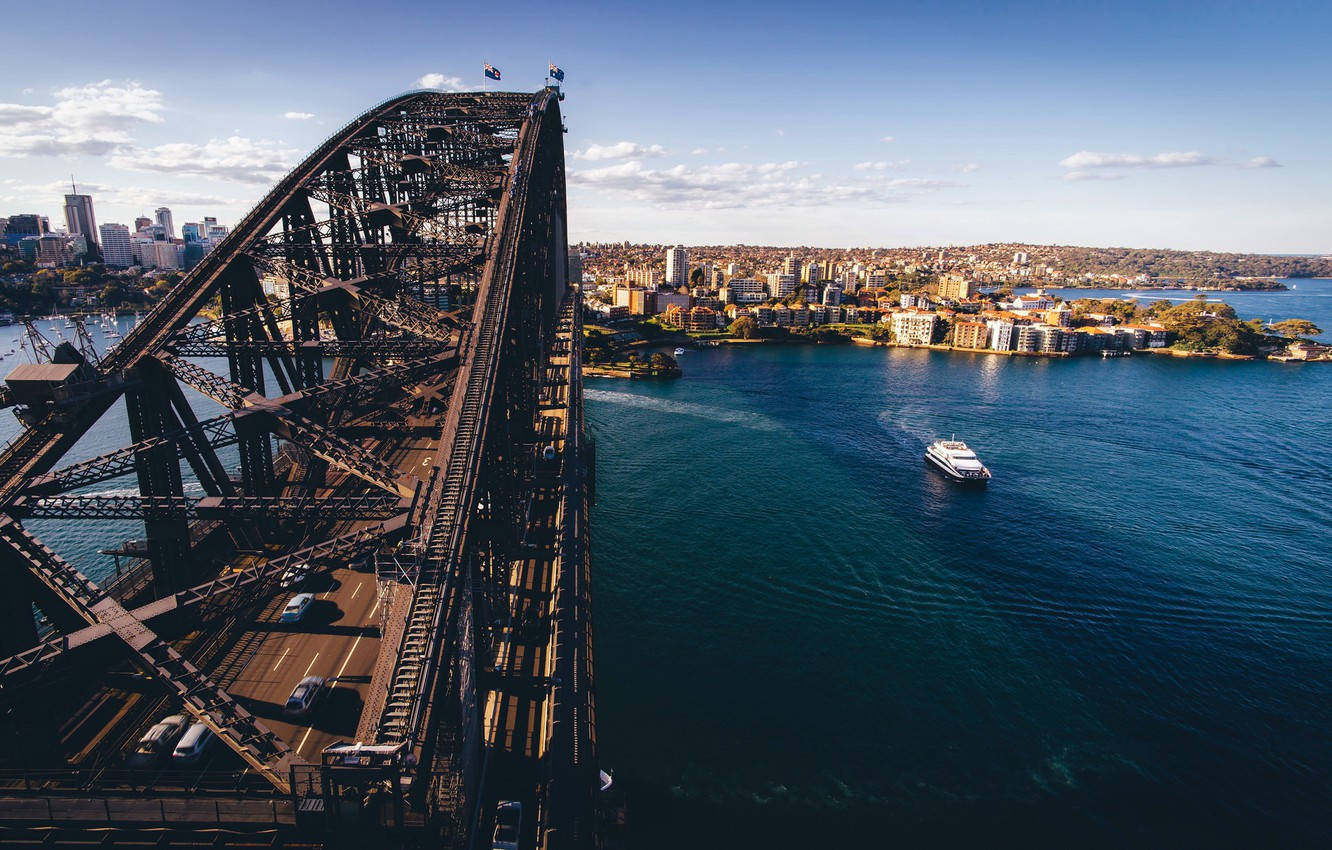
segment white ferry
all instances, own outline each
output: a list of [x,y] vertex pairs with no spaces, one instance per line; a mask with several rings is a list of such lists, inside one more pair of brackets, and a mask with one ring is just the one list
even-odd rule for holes
[[674,356],[678,357],[684,355],[687,351],[682,347],[678,347],[674,349]]
[[991,473],[980,461],[975,453],[965,443],[954,438],[949,440],[937,440],[926,449],[926,459],[938,467],[947,475],[954,480],[984,485],[991,477]]

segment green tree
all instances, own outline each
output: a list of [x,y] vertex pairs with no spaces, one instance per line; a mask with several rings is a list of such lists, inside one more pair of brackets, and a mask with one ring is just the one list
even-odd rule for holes
[[1291,339],[1302,337],[1313,337],[1322,334],[1323,330],[1307,319],[1288,319],[1274,323],[1269,328],[1282,336]]
[[691,270],[689,276],[689,283],[690,287],[699,287],[704,285],[704,273],[702,267],[696,267]]
[[731,324],[729,328],[731,334],[739,338],[747,340],[752,339],[757,335],[758,329],[757,323],[752,316],[743,315],[736,318]]
[[124,290],[119,283],[113,282],[109,282],[103,289],[100,296],[102,305],[113,309],[121,305],[126,299]]

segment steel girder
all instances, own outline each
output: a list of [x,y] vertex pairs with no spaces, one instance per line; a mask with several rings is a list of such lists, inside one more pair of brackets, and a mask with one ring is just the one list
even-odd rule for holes
[[[56,493],[135,470],[144,489],[136,506],[148,513],[180,500],[178,463],[184,458],[226,498],[232,482],[221,470],[214,452],[234,439],[178,405],[179,381],[209,388],[230,406],[263,409],[228,422],[271,420],[292,437],[347,453],[350,442],[338,436],[335,427],[307,416],[341,418],[316,403],[298,413],[266,395],[266,382],[276,381],[283,397],[311,393],[328,384],[322,373],[323,353],[304,344],[321,340],[320,324],[328,321],[347,348],[336,353],[335,374],[353,383],[362,369],[391,368],[402,354],[356,347],[371,324],[389,326],[425,342],[452,344],[472,336],[465,321],[415,300],[413,296],[446,281],[481,291],[481,278],[494,275],[498,252],[516,250],[496,229],[504,203],[513,203],[531,172],[531,155],[509,156],[529,129],[559,121],[554,95],[416,93],[379,104],[342,128],[280,182],[187,277],[176,286],[100,362],[100,376],[77,409],[28,411],[30,424],[0,455],[0,507],[20,515],[33,494]],[[0,518],[0,548],[12,568],[28,569],[95,632],[119,637],[135,660],[255,769],[284,790],[291,750],[142,623],[157,610],[182,604],[181,592],[129,612],[10,517]],[[69,448],[99,419],[141,372],[168,381],[167,398],[139,393],[133,404],[137,432],[133,446],[47,475]],[[244,498],[282,497],[265,429],[240,429],[239,440]],[[259,275],[276,268],[286,278],[319,276],[321,288],[369,275],[398,281],[382,294],[361,289],[338,301],[291,286],[292,295],[270,306]],[[408,528],[402,517],[362,527],[307,548],[320,551],[373,545]],[[225,379],[185,358],[174,342],[222,344],[230,375]],[[371,469],[374,485],[404,496],[403,479],[375,453],[349,462],[358,476]],[[197,599],[276,575],[294,555],[216,580]],[[353,396],[366,403],[395,388],[387,375],[324,391],[326,401]],[[458,364],[445,358],[397,373],[401,382],[439,376]],[[220,302],[223,315],[202,331],[188,331],[210,304]],[[477,363],[484,372],[500,354],[497,344]],[[159,361],[171,362],[170,376],[155,373]],[[441,438],[456,439],[444,421]],[[49,647],[37,647],[34,657],[50,655]]]

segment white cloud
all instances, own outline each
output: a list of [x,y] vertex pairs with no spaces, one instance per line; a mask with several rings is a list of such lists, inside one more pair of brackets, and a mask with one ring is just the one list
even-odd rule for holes
[[1169,168],[1198,166],[1215,164],[1213,159],[1199,152],[1164,152],[1152,155],[1097,152],[1083,150],[1071,155],[1060,161],[1059,165],[1069,170],[1081,170],[1105,168]]
[[692,155],[704,155],[708,153],[708,149],[704,147],[696,147],[691,152]]
[[295,111],[289,111],[284,113],[284,118],[292,120],[308,120],[315,117],[315,113]]
[[785,130],[781,128],[779,128],[775,130],[776,135],[780,137],[785,135]]
[[856,163],[853,167],[858,170],[873,170],[880,171],[892,168],[899,168],[909,164],[910,160],[905,160],[885,161],[867,161]]
[[643,145],[629,141],[622,141],[611,145],[593,144],[581,151],[575,151],[572,155],[574,159],[590,161],[652,157],[663,156],[667,150],[659,144]]
[[160,145],[152,148],[123,151],[112,156],[109,161],[113,167],[136,171],[184,176],[198,176],[246,183],[265,184],[275,182],[288,172],[298,159],[299,151],[284,146],[279,142],[232,136],[225,139],[214,139],[202,145],[191,143],[175,143]]
[[1096,180],[1107,181],[1118,180],[1124,177],[1123,173],[1113,172],[1103,172],[1079,170],[1066,172],[1063,176],[1063,180],[1071,182],[1075,182]]
[[1243,167],[1252,169],[1271,168],[1282,167],[1280,163],[1268,156],[1256,156],[1244,163]]
[[819,174],[802,174],[803,165],[796,161],[753,163],[734,162],[712,165],[692,166],[680,165],[659,169],[649,168],[640,161],[632,160],[599,168],[571,171],[569,181],[576,191],[611,192],[624,195],[633,201],[662,206],[694,209],[773,208],[821,207],[836,204],[859,203],[864,204],[900,202],[917,192],[955,185],[948,182],[923,178],[886,178],[874,173],[850,182],[829,182]]
[[890,135],[884,136],[879,141],[886,143],[891,143],[895,141],[895,137]]
[[[234,199],[214,195],[184,191],[174,188],[165,190],[156,188],[79,181],[77,185],[80,191],[96,195],[96,201],[101,207],[119,205],[149,209],[160,205],[174,206],[227,206],[238,202]],[[42,184],[20,184],[16,181],[10,181],[0,199],[4,203],[29,203],[35,198],[58,196],[69,191],[69,184],[62,179]]]
[[468,90],[461,77],[455,76],[446,76],[440,73],[426,73],[415,81],[415,88],[432,89],[450,92],[458,92]]
[[980,163],[974,162],[968,162],[958,167],[958,171],[962,173],[973,173],[981,169]]
[[16,157],[41,156],[100,155],[115,151],[132,144],[131,130],[144,123],[162,123],[164,107],[160,93],[134,82],[118,85],[104,79],[97,83],[57,90],[51,105],[30,106],[17,104],[0,104],[0,156]]

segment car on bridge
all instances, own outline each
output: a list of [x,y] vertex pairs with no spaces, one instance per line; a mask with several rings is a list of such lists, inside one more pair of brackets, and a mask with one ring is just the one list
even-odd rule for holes
[[496,823],[493,834],[491,850],[518,850],[521,831],[522,815],[522,803],[517,801],[503,801],[498,804],[496,812]]
[[298,623],[302,620],[315,599],[314,594],[310,593],[300,593],[292,597],[286,604],[278,620],[282,623]]
[[309,714],[329,689],[329,680],[324,677],[316,676],[306,676],[296,686],[286,702],[283,710],[288,714],[298,716]]
[[281,576],[280,581],[281,588],[287,589],[302,583],[308,578],[311,572],[311,567],[308,563],[302,562],[297,562],[284,571]]
[[172,761],[179,765],[187,765],[200,761],[205,754],[214,737],[213,733],[203,722],[195,722],[185,733],[176,746],[172,753]]
[[177,742],[185,733],[190,725],[189,717],[181,714],[176,714],[164,718],[149,729],[139,740],[135,750],[129,760],[131,765],[136,766],[148,765],[171,753]]

